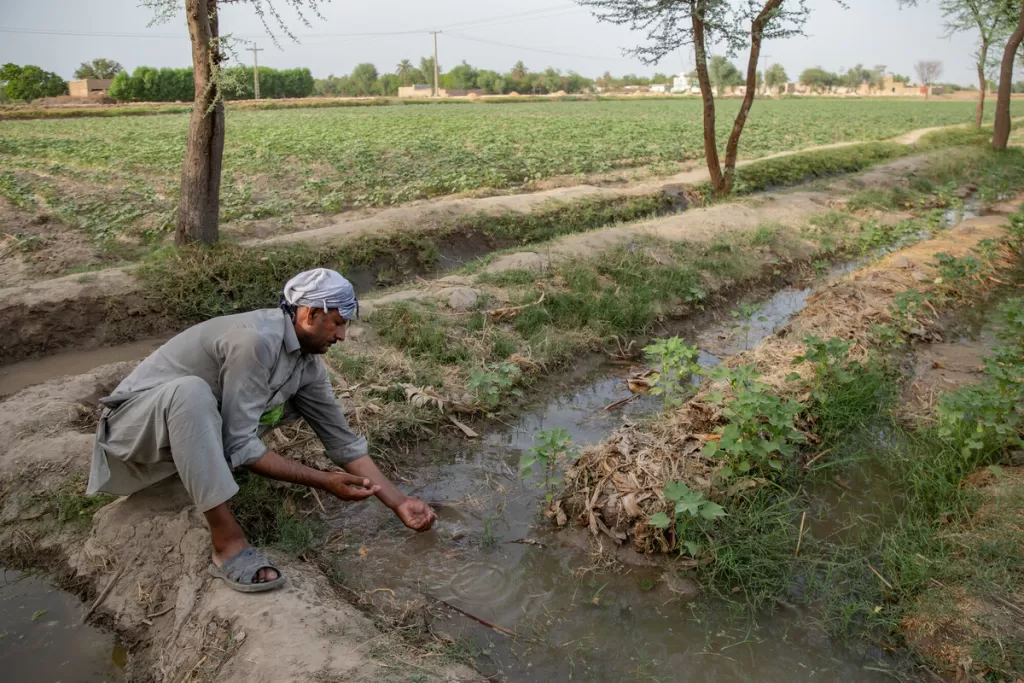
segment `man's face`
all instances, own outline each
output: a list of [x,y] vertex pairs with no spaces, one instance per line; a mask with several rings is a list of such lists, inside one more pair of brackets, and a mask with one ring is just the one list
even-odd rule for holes
[[321,309],[301,307],[296,311],[296,334],[303,352],[309,354],[325,354],[332,345],[345,339],[348,321],[343,318],[338,310],[330,310],[326,312]]

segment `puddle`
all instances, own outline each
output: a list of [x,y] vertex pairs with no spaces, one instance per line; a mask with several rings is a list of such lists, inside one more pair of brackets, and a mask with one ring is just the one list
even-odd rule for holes
[[84,351],[70,351],[47,356],[43,358],[24,361],[0,367],[0,397],[11,394],[33,385],[58,377],[85,373],[99,366],[122,361],[141,360],[164,343],[166,339],[151,339],[123,345]]
[[124,681],[127,652],[118,644],[113,636],[80,623],[86,608],[73,596],[55,589],[52,585],[36,576],[0,569],[0,670],[3,680],[12,682],[117,683]]

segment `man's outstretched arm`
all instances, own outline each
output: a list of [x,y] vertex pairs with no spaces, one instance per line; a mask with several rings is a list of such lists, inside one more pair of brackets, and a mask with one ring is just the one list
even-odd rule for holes
[[280,481],[313,487],[326,491],[343,500],[356,501],[380,494],[381,486],[372,484],[370,479],[357,473],[324,472],[310,468],[275,452],[268,450],[260,459],[246,466],[249,470],[262,476]]
[[377,490],[376,494],[379,499],[396,513],[406,526],[417,531],[424,531],[430,528],[436,518],[436,513],[422,500],[404,495],[379,469],[369,456],[364,456],[343,465],[344,469],[352,475],[364,478],[369,481],[373,488]]

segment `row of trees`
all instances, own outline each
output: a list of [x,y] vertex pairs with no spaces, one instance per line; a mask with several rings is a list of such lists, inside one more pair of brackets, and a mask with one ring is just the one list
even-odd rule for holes
[[0,67],[0,85],[5,99],[17,101],[21,100],[28,101],[39,98],[60,96],[67,93],[67,84],[61,77],[54,73],[46,71],[37,66],[31,65],[20,66],[12,63],[8,63]]
[[[440,87],[444,89],[464,90],[479,89],[488,94],[507,94],[514,91],[523,94],[547,94],[555,92],[578,93],[590,89],[596,82],[575,72],[563,73],[552,68],[539,72],[531,72],[520,60],[506,73],[474,67],[463,60],[461,64],[440,75]],[[380,73],[375,65],[368,63],[358,64],[349,76],[331,76],[316,81],[315,94],[326,96],[395,96],[399,87],[422,84],[433,87],[434,65],[432,57],[424,57],[417,68],[409,59],[402,60],[392,72]],[[651,79],[641,79],[634,76],[628,78],[649,83]],[[606,80],[612,81],[610,74],[606,74]]]
[[[194,74],[192,68],[163,68],[139,67],[130,74],[122,70],[115,75],[108,92],[111,97],[121,102],[159,102],[192,101],[195,96]],[[260,97],[277,98],[291,98],[308,97],[314,93],[314,80],[308,68],[278,70],[267,67],[259,67]],[[254,85],[253,68],[248,66],[236,66],[222,70],[222,95],[228,99],[252,99],[254,95]]]

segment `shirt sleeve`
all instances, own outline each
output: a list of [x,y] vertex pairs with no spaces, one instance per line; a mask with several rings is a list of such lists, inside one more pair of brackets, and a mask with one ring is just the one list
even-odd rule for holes
[[235,329],[217,341],[218,353],[223,359],[220,370],[222,433],[226,457],[232,469],[246,466],[260,460],[267,450],[258,435],[259,421],[270,395],[269,380],[274,361],[274,353],[269,340],[263,338],[256,329]]
[[337,465],[342,466],[368,454],[368,445],[366,439],[354,433],[349,426],[342,410],[334,396],[326,369],[317,358],[306,370],[302,385],[292,399],[293,405],[310,426],[324,445],[327,457]]

